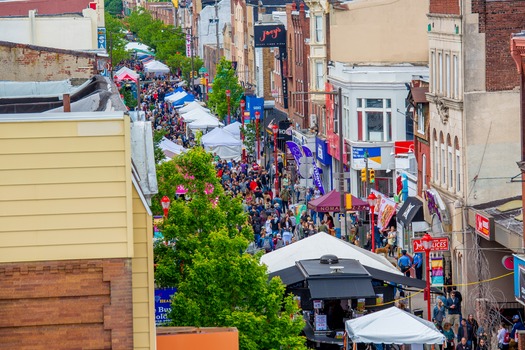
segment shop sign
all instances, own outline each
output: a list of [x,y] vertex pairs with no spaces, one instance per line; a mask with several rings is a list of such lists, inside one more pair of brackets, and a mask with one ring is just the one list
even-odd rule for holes
[[[373,169],[377,169],[381,168],[382,161],[381,156],[381,147],[352,147],[352,169],[359,170],[366,167],[366,163],[368,162],[368,168]],[[367,159],[367,161],[364,160]]]
[[164,289],[155,289],[155,322],[156,326],[162,325],[171,320],[167,316],[171,310],[171,300],[173,296],[177,290],[176,288],[168,288]]
[[[432,243],[431,251],[449,251],[449,238],[447,237],[439,237],[437,238],[433,238]],[[423,252],[425,251],[422,244],[421,239],[414,239],[412,242],[413,248],[413,252]]]
[[523,255],[514,255],[514,292],[516,300],[525,306],[525,260]]
[[475,230],[477,234],[486,239],[490,241],[493,240],[492,233],[493,219],[484,215],[483,215],[476,211],[475,216]]
[[318,138],[316,138],[316,147],[317,153],[316,155],[318,160],[324,165],[331,165],[332,161],[331,156],[328,154],[327,143],[326,141]]
[[286,30],[284,25],[254,25],[254,44],[255,48],[263,47],[267,47],[286,46]]

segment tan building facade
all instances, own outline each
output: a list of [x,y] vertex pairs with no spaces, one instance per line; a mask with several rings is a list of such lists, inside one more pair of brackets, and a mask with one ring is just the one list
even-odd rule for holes
[[3,315],[0,330],[0,349],[13,349],[14,344],[21,349],[48,349],[52,343],[54,349],[91,348],[124,349],[155,349],[152,229],[151,212],[133,175],[131,158],[130,119],[121,112],[95,112],[91,113],[65,113],[0,115],[0,196],[0,291],[0,309]]

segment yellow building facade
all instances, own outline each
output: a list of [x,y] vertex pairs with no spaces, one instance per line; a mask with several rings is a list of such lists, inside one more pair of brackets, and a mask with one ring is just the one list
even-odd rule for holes
[[3,316],[0,322],[0,349],[47,349],[52,343],[54,349],[89,348],[124,349],[155,349],[153,258],[151,213],[142,193],[132,166],[129,117],[121,112],[90,112],[86,113],[59,113],[0,115],[0,311]]

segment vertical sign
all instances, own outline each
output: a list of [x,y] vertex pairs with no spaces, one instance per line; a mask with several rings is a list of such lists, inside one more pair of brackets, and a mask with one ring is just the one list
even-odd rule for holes
[[488,240],[492,240],[491,218],[487,217],[477,212],[475,214],[475,225],[476,233],[482,237]]
[[100,28],[97,28],[98,45],[98,49],[106,49],[106,29],[102,27],[98,27]]
[[188,33],[186,35],[186,55],[187,57],[191,57],[192,56],[191,39],[191,35],[192,34]]
[[171,310],[171,300],[173,296],[176,292],[176,288],[168,288],[164,289],[155,289],[155,320],[156,326],[162,325],[170,321],[168,314]]

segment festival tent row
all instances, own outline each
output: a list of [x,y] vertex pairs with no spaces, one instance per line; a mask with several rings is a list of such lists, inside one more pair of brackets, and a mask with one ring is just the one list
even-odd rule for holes
[[181,113],[181,114],[189,112],[195,109],[199,109],[203,110],[207,112],[211,112],[210,111],[209,109],[202,106],[199,102],[195,101],[194,101],[187,104],[179,109],[179,113]]
[[236,121],[236,122],[230,124],[223,128],[225,130],[234,136],[235,138],[240,139],[241,139],[241,128],[242,124]]
[[204,149],[212,153],[216,153],[221,159],[225,159],[227,160],[231,159],[236,161],[241,159],[242,149],[242,142],[231,134],[222,128],[215,128],[202,137],[201,141]]
[[183,146],[179,145],[168,139],[164,137],[163,137],[160,143],[159,142],[159,147],[163,152],[167,158],[171,159],[172,158],[176,155],[178,155],[186,151],[186,150]]

